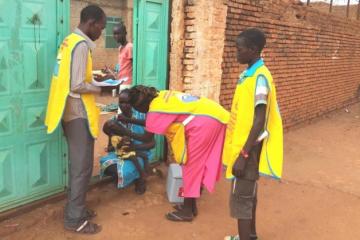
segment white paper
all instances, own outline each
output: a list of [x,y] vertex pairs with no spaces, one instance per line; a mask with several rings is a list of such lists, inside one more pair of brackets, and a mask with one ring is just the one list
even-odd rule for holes
[[93,79],[92,84],[92,85],[100,87],[109,86],[117,86],[123,83],[126,80],[122,79],[118,80],[110,79],[104,80],[106,81],[99,82]]

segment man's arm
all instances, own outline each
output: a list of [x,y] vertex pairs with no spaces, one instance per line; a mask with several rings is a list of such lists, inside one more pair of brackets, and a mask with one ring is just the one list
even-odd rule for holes
[[74,93],[80,94],[87,93],[99,93],[101,92],[101,88],[93,85],[89,83],[85,82],[86,73],[87,67],[87,63],[89,51],[89,49],[86,43],[84,42],[83,42],[78,45],[75,48],[73,53],[71,71],[71,82],[70,91]]

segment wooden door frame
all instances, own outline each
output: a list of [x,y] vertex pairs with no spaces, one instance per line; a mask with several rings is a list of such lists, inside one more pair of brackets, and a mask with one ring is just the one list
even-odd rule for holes
[[[70,25],[71,18],[70,14],[71,10],[71,0],[56,0],[57,2],[57,26],[56,24],[57,32],[57,42],[56,44],[59,49],[60,45],[65,37],[70,34]],[[62,169],[64,176],[64,180],[63,184],[64,188],[68,186],[68,177],[69,179],[68,172],[68,148],[66,142],[65,136],[62,132],[62,128],[63,127],[59,126],[55,134],[58,134],[59,138],[60,140],[61,138],[61,150],[60,148],[61,156],[60,156],[63,160]]]
[[[133,85],[138,84],[137,67],[138,69],[138,52],[139,38],[138,34],[139,28],[139,5],[140,1],[145,1],[143,0],[133,0]],[[167,10],[165,18],[166,18],[168,22],[167,33],[165,37],[166,47],[165,51],[167,56],[165,76],[165,81],[163,85],[165,89],[169,89],[169,84],[170,62],[170,53],[169,51],[170,47],[170,43],[169,39],[170,39],[171,20],[172,0],[168,0],[166,4]],[[161,150],[162,154],[160,161],[166,161],[168,153],[166,139],[164,138],[163,142],[163,146]]]

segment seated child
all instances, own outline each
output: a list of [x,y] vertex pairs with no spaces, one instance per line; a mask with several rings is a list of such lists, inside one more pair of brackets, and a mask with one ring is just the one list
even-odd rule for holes
[[[114,149],[117,156],[124,160],[129,160],[133,163],[137,170],[140,174],[140,179],[145,179],[146,177],[146,173],[149,173],[149,165],[148,158],[146,154],[140,151],[136,151],[132,144],[130,137],[126,136],[112,136],[111,139],[111,143]],[[138,156],[139,157],[143,159],[144,171],[142,168],[138,160]]]

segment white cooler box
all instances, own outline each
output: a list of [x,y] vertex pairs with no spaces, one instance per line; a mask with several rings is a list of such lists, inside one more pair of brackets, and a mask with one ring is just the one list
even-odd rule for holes
[[170,203],[183,203],[184,200],[183,195],[183,186],[182,173],[182,169],[180,165],[178,164],[170,164],[169,169],[168,167],[167,185],[166,190],[167,188],[167,193],[168,199]]

